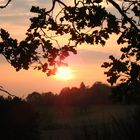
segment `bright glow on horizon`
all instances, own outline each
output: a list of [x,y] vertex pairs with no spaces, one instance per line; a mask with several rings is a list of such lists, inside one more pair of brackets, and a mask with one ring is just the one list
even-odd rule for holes
[[74,75],[71,68],[69,67],[59,67],[55,76],[55,78],[61,80],[65,81],[70,80],[74,78]]

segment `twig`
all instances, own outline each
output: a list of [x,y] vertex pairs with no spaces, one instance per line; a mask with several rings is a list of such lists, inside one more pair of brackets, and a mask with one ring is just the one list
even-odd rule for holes
[[12,0],[8,0],[8,1],[4,6],[0,6],[1,9],[6,8],[8,5]]
[[124,12],[123,10],[122,12],[122,10],[118,4],[113,0],[108,0],[108,2],[110,2],[119,12],[125,19],[126,20],[130,23],[133,28],[138,32],[140,32],[140,30],[135,24],[132,20],[132,19],[127,16]]
[[65,7],[67,7],[67,5],[60,0],[53,0],[52,4],[53,2],[52,7],[52,8],[45,13],[46,15],[53,11],[55,6],[56,1],[57,2]]
[[0,87],[0,91],[4,92],[10,96],[13,97],[18,97],[14,95],[5,90],[1,88]]
[[48,36],[42,28],[40,28],[46,38],[48,38],[54,41],[55,41],[59,48],[61,48],[57,40],[52,38],[53,37]]

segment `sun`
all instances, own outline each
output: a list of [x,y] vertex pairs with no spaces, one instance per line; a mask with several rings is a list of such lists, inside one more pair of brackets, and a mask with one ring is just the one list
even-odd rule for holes
[[71,68],[70,67],[66,67],[62,66],[60,68],[59,66],[55,76],[56,78],[57,79],[65,81],[70,80],[74,78],[74,75]]

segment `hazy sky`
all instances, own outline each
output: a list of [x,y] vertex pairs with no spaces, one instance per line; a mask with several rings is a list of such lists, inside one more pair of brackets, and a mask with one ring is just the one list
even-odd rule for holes
[[[29,93],[33,92],[34,91],[43,92],[52,91],[56,93],[59,93],[60,89],[66,86],[79,86],[79,85],[82,81],[87,85],[91,86],[95,81],[101,81],[106,82],[106,78],[104,74],[104,69],[100,67],[103,62],[108,60],[108,56],[111,54],[118,55],[119,49],[116,44],[115,41],[116,36],[113,36],[107,43],[106,47],[98,46],[90,46],[85,44],[79,47],[78,48],[78,55],[72,55],[67,59],[66,60],[73,71],[75,78],[71,80],[67,81],[61,81],[57,79],[52,76],[48,77],[43,73],[39,71],[32,70],[32,67],[29,71],[22,70],[18,72],[16,72],[14,68],[9,65],[6,61],[3,56],[0,56],[0,75],[1,73],[0,80],[0,85],[1,85],[7,90],[14,94],[18,95],[19,96],[25,96]],[[51,0],[13,0],[7,8],[2,10],[0,8],[0,27],[5,29],[9,31],[9,32],[12,36],[13,37],[21,40],[21,39],[25,37],[25,33],[28,28],[30,22],[29,18],[33,15],[29,12],[32,5],[37,5],[48,8],[49,9],[51,5]],[[8,0],[3,0],[2,3],[3,3]]]

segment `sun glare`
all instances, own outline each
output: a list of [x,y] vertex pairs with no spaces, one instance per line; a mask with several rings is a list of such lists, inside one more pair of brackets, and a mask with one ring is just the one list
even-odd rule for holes
[[55,77],[60,80],[67,81],[65,80],[70,80],[74,78],[74,75],[72,71],[69,67],[59,67],[58,69]]

